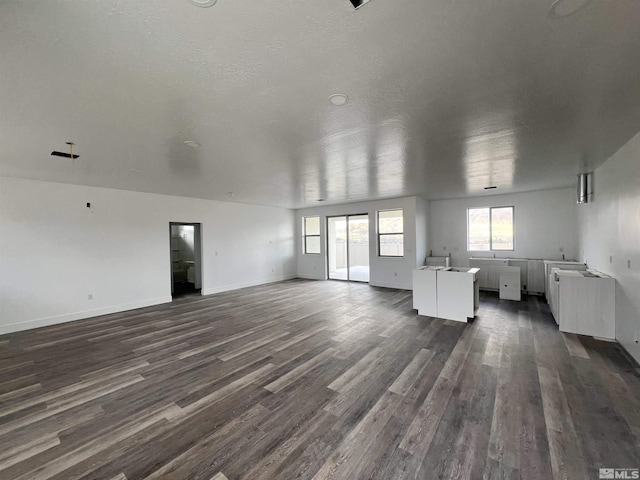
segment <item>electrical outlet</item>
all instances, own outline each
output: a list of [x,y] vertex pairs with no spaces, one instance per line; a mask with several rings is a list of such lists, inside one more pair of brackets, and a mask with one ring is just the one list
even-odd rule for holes
[[91,208],[91,203],[89,202],[87,202],[86,205],[87,208]]

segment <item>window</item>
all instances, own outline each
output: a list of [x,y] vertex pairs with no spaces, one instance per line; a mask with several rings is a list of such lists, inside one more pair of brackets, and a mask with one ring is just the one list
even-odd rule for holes
[[404,257],[404,241],[403,218],[403,210],[388,210],[377,212],[378,251],[380,257]]
[[303,217],[303,254],[320,254],[320,216],[315,216],[311,217]]
[[510,206],[508,207],[498,207],[472,208],[468,209],[468,251],[514,251],[514,207]]

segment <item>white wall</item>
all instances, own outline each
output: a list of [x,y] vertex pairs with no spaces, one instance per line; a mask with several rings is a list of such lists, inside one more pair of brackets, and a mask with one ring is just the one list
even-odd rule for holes
[[494,252],[467,252],[467,209],[474,207],[514,206],[515,226],[515,251],[495,253],[497,258],[561,259],[564,253],[566,259],[575,259],[578,255],[576,195],[574,189],[556,189],[550,190],[459,199],[434,201],[430,201],[430,245],[435,256],[452,254],[452,266],[468,266],[468,257],[494,257]]
[[170,222],[202,223],[203,259],[203,294],[207,294],[295,277],[296,269],[294,234],[294,212],[290,210],[179,197],[6,178],[0,178],[0,333],[4,333],[171,301],[170,266]]
[[640,362],[640,347],[636,340],[640,340],[640,133],[624,146],[603,165],[594,172],[594,194],[592,202],[578,207],[581,257],[590,267],[608,274],[616,279],[616,338],[635,359]]
[[420,266],[425,264],[425,259],[429,250],[429,202],[419,197],[416,197],[416,250],[416,265]]
[[[345,214],[369,214],[370,284],[376,286],[405,289],[412,289],[412,270],[424,260],[424,254],[417,263],[417,252],[419,248],[426,252],[427,245],[417,247],[416,240],[416,197],[400,198],[366,202],[324,206],[298,210],[296,217],[296,246],[298,270],[298,276],[302,278],[318,279],[325,280],[327,276],[326,249],[327,238],[326,231],[327,224],[326,217]],[[405,255],[401,258],[378,257],[377,252],[376,221],[376,212],[380,210],[397,209],[403,209],[404,221],[404,239]],[[321,251],[319,255],[310,254],[304,255],[302,249],[302,217],[320,215],[321,233]],[[425,231],[419,235],[426,243],[426,219],[420,229]]]

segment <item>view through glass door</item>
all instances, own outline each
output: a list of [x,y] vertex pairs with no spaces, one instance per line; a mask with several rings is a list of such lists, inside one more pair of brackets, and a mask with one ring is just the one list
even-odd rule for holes
[[343,216],[328,217],[327,221],[328,251],[329,279],[346,280],[364,282],[369,282],[369,220],[367,214]]

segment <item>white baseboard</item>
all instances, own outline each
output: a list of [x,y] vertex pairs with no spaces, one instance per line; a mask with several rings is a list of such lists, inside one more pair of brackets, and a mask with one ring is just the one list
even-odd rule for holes
[[10,333],[38,328],[90,318],[115,313],[167,303],[172,301],[172,296],[165,296],[141,301],[89,310],[64,314],[56,316],[48,317],[3,325],[0,325],[0,335]]
[[207,288],[203,288],[201,292],[203,296],[204,295],[208,295],[245,288],[279,282],[293,279],[299,277],[295,274],[287,275],[255,280],[247,282],[242,282],[234,284],[223,285],[218,287]]
[[408,290],[413,290],[413,286],[411,284],[407,285],[407,284],[396,283],[392,283],[380,282],[376,283],[370,282],[370,285],[376,287],[391,288],[395,289]]
[[[412,284],[407,284],[388,282],[390,283],[384,282],[379,282],[377,283],[369,282],[369,286],[388,288],[398,289],[405,290],[413,290]],[[315,277],[311,275],[298,275],[297,278],[312,280],[322,280],[326,281],[327,279],[323,277]],[[337,281],[343,281],[342,279]],[[359,281],[355,283],[360,283]]]
[[637,346],[633,343],[631,342],[627,342],[623,343],[618,339],[616,340],[623,349],[628,356],[632,359],[638,364],[640,364],[640,354],[638,354],[637,350]]
[[327,280],[327,278],[320,274],[314,275],[306,275],[308,274],[302,275],[298,274],[297,277],[298,278],[312,280]]

